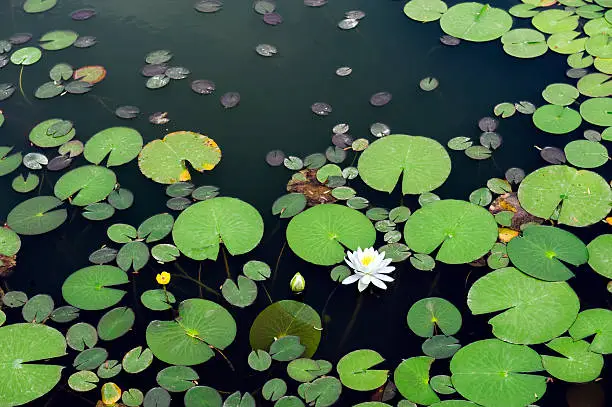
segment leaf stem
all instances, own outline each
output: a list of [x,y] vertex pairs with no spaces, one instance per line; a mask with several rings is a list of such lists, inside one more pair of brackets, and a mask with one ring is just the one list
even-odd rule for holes
[[217,296],[221,296],[219,292],[211,288],[197,279],[194,278],[189,275],[178,263],[174,263],[175,268],[180,271],[183,275],[175,275],[175,277],[187,279],[197,284],[202,288],[203,288],[207,291]]
[[272,298],[271,296],[265,284],[265,283],[262,282],[261,286],[262,286],[265,293],[271,305],[273,302]]
[[277,259],[273,273],[272,280],[272,289],[274,286],[274,284],[276,280],[277,274],[279,267],[281,258],[286,247],[287,243],[286,238],[285,240],[278,256]]
[[359,312],[362,306],[363,302],[364,294],[359,294],[357,302],[350,320],[338,347],[338,350],[342,348],[349,336],[354,326]]
[[31,105],[31,103],[25,94],[24,90],[23,89],[22,81],[24,66],[22,63],[19,76],[19,85],[20,91],[23,97],[26,101],[27,103]]
[[231,273],[230,272],[229,265],[225,248],[222,244],[221,247],[222,252],[225,268],[225,269],[227,276],[228,279],[232,279]]

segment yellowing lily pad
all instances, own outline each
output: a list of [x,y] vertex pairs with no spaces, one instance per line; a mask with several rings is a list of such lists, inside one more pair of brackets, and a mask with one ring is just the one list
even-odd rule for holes
[[219,162],[221,158],[221,151],[215,142],[207,136],[189,131],[180,131],[168,134],[161,140],[155,140],[147,144],[140,153],[138,162],[141,172],[147,177],[158,183],[169,184],[192,179],[188,169],[185,162],[189,162],[196,171],[202,172],[206,170],[212,170]]

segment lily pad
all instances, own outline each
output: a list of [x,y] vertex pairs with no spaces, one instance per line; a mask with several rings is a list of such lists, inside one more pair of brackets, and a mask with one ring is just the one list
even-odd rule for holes
[[523,208],[531,214],[546,219],[550,218],[561,204],[558,219],[560,223],[572,226],[585,226],[593,224],[604,218],[610,211],[609,203],[612,199],[612,192],[607,182],[596,173],[585,170],[577,170],[567,166],[555,165],[541,168],[528,175],[521,183],[518,190],[518,197]]
[[52,51],[59,50],[66,48],[70,46],[75,42],[79,35],[76,32],[68,30],[55,30],[57,31],[52,31],[45,34],[39,39],[41,48]]
[[311,208],[295,216],[290,222],[286,230],[288,244],[297,255],[308,262],[321,265],[333,265],[342,261],[345,254],[345,247],[351,250],[355,250],[359,247],[366,248],[372,246],[375,240],[376,232],[368,218],[356,210],[339,205],[331,204],[323,204]]
[[250,205],[238,199],[226,197],[217,197],[208,200],[199,202],[186,209],[176,220],[172,234],[175,245],[188,257],[199,260],[209,259],[216,259],[219,251],[219,247],[222,242],[230,254],[235,255],[247,253],[257,246],[263,235],[263,221],[257,210]]
[[578,112],[568,107],[555,105],[545,105],[538,108],[533,115],[533,122],[540,130],[554,134],[564,134],[576,130],[580,125],[582,121],[582,118]]
[[579,26],[579,16],[570,11],[558,9],[550,9],[542,11],[533,17],[531,21],[534,27],[535,27],[540,31],[544,33],[551,34],[567,32],[572,31]]
[[68,330],[66,334],[67,343],[69,347],[78,351],[82,351],[88,348],[94,347],[98,341],[97,329],[88,323],[81,322],[71,326]]
[[608,309],[597,308],[585,310],[579,314],[576,320],[570,328],[569,333],[575,341],[595,335],[592,340],[588,348],[588,351],[606,355],[612,353],[612,312]]
[[42,55],[41,50],[35,47],[26,47],[20,49],[16,51],[11,55],[10,60],[13,64],[18,65],[26,66],[31,65],[37,62],[41,59]]
[[410,18],[416,21],[427,22],[435,21],[441,18],[443,14],[447,11],[447,5],[443,1],[437,0],[432,1],[426,0],[412,0],[405,4],[403,11]]
[[130,308],[126,307],[119,307],[109,311],[103,315],[98,324],[97,331],[100,339],[107,341],[110,341],[118,338],[126,334],[133,326],[135,319],[134,311]]
[[349,353],[345,355],[338,361],[337,368],[342,384],[350,389],[360,391],[371,391],[383,385],[387,380],[388,370],[376,370],[371,368],[381,363],[385,360],[378,352],[367,349],[361,349]]
[[392,192],[403,173],[402,190],[403,194],[418,194],[430,191],[442,185],[450,173],[451,163],[449,156],[443,146],[433,139],[417,136],[402,135],[398,134],[384,137],[371,144],[369,148],[364,151],[359,159],[358,168],[362,180],[371,187],[379,191]]
[[285,336],[296,336],[300,338],[300,343],[306,348],[302,357],[311,357],[315,352],[320,342],[322,326],[320,317],[315,310],[306,304],[291,300],[284,300],[272,304],[262,311],[254,321],[249,334],[251,347],[254,349],[269,349],[275,338],[279,338]]
[[170,366],[160,371],[156,377],[157,383],[163,388],[171,392],[183,392],[195,386],[199,377],[197,373],[191,368],[184,366]]
[[467,2],[454,5],[443,14],[440,20],[440,26],[445,33],[461,39],[477,42],[491,41],[500,37],[510,29],[512,25],[512,18],[505,10],[474,2]]
[[452,382],[457,392],[467,399],[486,406],[522,407],[537,401],[543,396],[546,390],[546,377],[532,374],[543,370],[541,359],[538,353],[526,346],[509,344],[496,339],[488,339],[471,343],[457,352],[451,361]]
[[603,234],[598,236],[589,243],[587,247],[589,254],[588,259],[588,263],[594,271],[603,276],[612,279],[612,234]]
[[408,325],[415,334],[421,337],[433,337],[436,326],[446,335],[452,335],[458,332],[462,323],[461,315],[458,309],[450,302],[442,298],[434,297],[422,299],[414,303],[409,310],[407,317]]
[[195,386],[187,391],[184,397],[184,401],[185,407],[221,407],[222,403],[222,398],[218,391],[211,387],[205,386]]
[[47,11],[54,7],[57,3],[57,0],[26,0],[23,5],[23,10],[27,13],[39,13]]
[[19,204],[8,213],[7,218],[7,225],[15,232],[22,235],[36,235],[45,233],[55,229],[65,222],[67,215],[67,210],[62,208],[56,209],[63,204],[59,199],[49,196],[41,196],[29,199]]
[[35,97],[39,99],[49,99],[60,95],[64,92],[65,88],[62,84],[50,81],[45,83],[37,88],[34,94]]
[[545,36],[540,32],[532,29],[520,28],[506,32],[501,38],[501,41],[505,52],[510,55],[519,58],[534,58],[542,55],[546,53],[548,49]]
[[221,159],[221,151],[213,140],[201,134],[185,131],[169,133],[161,140],[155,140],[147,144],[140,153],[138,162],[141,172],[147,177],[159,183],[168,184],[190,180],[191,176],[185,162],[190,162],[193,169],[200,172],[213,169]]
[[579,96],[579,91],[575,87],[568,84],[562,83],[555,83],[547,86],[542,93],[543,98],[548,102],[554,105],[563,106],[567,106],[573,104]]
[[85,145],[84,151],[84,155],[88,162],[98,165],[108,156],[107,167],[118,166],[127,163],[138,156],[143,146],[143,139],[139,132],[131,128],[125,127],[112,127],[101,131],[92,136]]
[[567,159],[569,163],[577,167],[586,168],[594,168],[599,167],[607,163],[610,159],[608,155],[608,151],[604,145],[596,141],[584,140],[574,140],[566,145],[564,151]]
[[499,313],[488,321],[493,326],[493,334],[504,341],[521,344],[534,344],[546,342],[560,335],[570,327],[576,318],[579,307],[579,300],[575,293],[566,282],[548,282],[536,279],[525,274],[512,267],[495,270],[476,281],[469,291],[467,303],[473,314],[477,315],[494,312]]
[[118,285],[124,284],[128,282],[128,278],[125,272],[118,268],[113,266],[103,265],[96,265],[83,268],[71,274],[64,282],[62,288],[62,294],[65,300],[71,305],[84,310],[101,310],[117,304],[127,292],[112,287]]
[[608,97],[604,98],[589,98],[580,105],[580,113],[584,119],[589,123],[605,127],[612,126],[612,98]]
[[[60,119],[49,119],[38,124],[32,129],[29,135],[29,140],[36,146],[44,148],[61,146],[75,137],[76,131],[70,122]],[[67,129],[65,133],[63,129]],[[66,125],[69,123],[70,126]]]
[[142,346],[139,346],[127,352],[122,361],[123,370],[131,374],[136,374],[141,372],[145,370],[150,366],[153,360],[153,354],[150,349],[146,348],[143,351]]
[[566,382],[581,383],[589,382],[596,379],[600,374],[604,364],[604,360],[602,355],[589,351],[589,343],[582,340],[575,341],[569,337],[558,337],[545,345],[565,357],[542,355],[542,363],[547,372],[556,378]]
[[54,189],[54,194],[60,199],[64,200],[69,199],[71,204],[78,206],[85,206],[105,199],[114,189],[116,182],[116,177],[113,171],[99,166],[90,165],[77,168],[63,175],[56,183]]
[[18,237],[20,236],[8,227],[0,227],[0,255],[7,256],[12,256],[17,254],[21,247],[21,239]]
[[147,328],[146,334],[147,344],[155,356],[164,362],[171,364],[190,366],[200,364],[205,362],[214,356],[213,347],[222,350],[233,342],[236,334],[236,323],[227,310],[221,306],[213,302],[201,299],[189,299],[182,302],[179,306],[179,317],[172,321],[152,321]]
[[492,215],[481,207],[464,201],[452,200],[441,200],[430,203],[413,213],[406,223],[404,233],[407,245],[413,250],[420,253],[431,254],[439,245],[440,247],[435,258],[439,261],[450,264],[456,264],[467,263],[477,259],[488,252],[497,239],[497,225]]
[[420,356],[406,359],[399,364],[394,373],[394,381],[400,394],[410,401],[418,404],[429,405],[441,401],[430,385],[430,381],[429,374],[430,368],[435,359],[427,356]]
[[3,366],[0,376],[0,389],[4,402],[14,406],[26,404],[48,393],[59,381],[61,377],[62,366],[30,363],[62,356],[66,354],[66,343],[62,333],[52,328],[42,324],[21,323],[0,327],[0,362]]
[[221,290],[223,297],[231,304],[240,308],[246,307],[252,304],[256,300],[257,294],[257,284],[252,280],[243,276],[238,276],[237,283],[230,279],[228,279],[222,284]]

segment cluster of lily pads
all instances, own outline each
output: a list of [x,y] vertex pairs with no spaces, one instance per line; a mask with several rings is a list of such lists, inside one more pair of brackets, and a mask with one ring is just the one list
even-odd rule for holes
[[[374,139],[351,137],[348,123],[334,125],[331,147],[303,158],[275,150],[267,154],[266,163],[294,171],[283,195],[272,204],[272,213],[286,220],[286,243],[296,256],[329,272],[332,281],[340,284],[354,272],[344,264],[348,251],[374,247],[394,264],[431,272],[438,263],[490,268],[468,289],[467,306],[473,315],[489,314],[492,337],[462,344],[456,337],[464,320],[457,306],[440,297],[423,298],[404,309],[409,330],[423,340],[421,356],[412,356],[391,367],[376,349],[356,349],[333,362],[315,358],[323,326],[318,310],[296,299],[273,300],[267,285],[279,270],[258,259],[248,259],[238,275],[229,268],[228,257],[248,254],[261,243],[265,224],[257,209],[238,198],[221,196],[218,186],[194,186],[191,172],[212,171],[221,159],[221,150],[214,139],[193,131],[177,131],[145,144],[138,130],[111,126],[80,142],[72,121],[54,118],[39,123],[30,132],[31,151],[13,153],[13,147],[0,147],[0,177],[25,167],[27,171],[13,179],[13,189],[29,196],[6,215],[6,225],[0,229],[0,277],[7,277],[17,266],[22,240],[60,228],[74,212],[89,220],[104,221],[132,205],[135,195],[121,186],[112,168],[136,160],[143,176],[166,187],[167,206],[178,214],[158,213],[137,226],[117,222],[106,227],[108,240],[89,256],[90,264],[71,273],[62,284],[62,306],[48,295],[0,290],[0,405],[20,406],[48,394],[64,378],[73,392],[94,392],[102,406],[166,407],[179,396],[186,407],[250,407],[260,403],[277,407],[330,406],[340,402],[343,391],[363,392],[365,401],[357,406],[509,407],[532,406],[545,395],[549,377],[574,384],[597,380],[604,367],[604,356],[612,353],[612,311],[608,308],[581,309],[580,300],[569,283],[583,264],[606,280],[612,279],[612,234],[600,234],[586,244],[574,232],[576,227],[611,226],[612,189],[608,180],[593,170],[610,160],[602,141],[609,141],[612,112],[609,80],[611,4],[606,0],[587,5],[580,0],[562,0],[568,11],[550,1],[530,0],[507,11],[478,3],[461,3],[449,8],[439,0],[410,0],[403,9],[407,16],[421,22],[440,20],[444,43],[458,45],[461,41],[490,41],[501,37],[506,52],[519,58],[536,57],[550,50],[570,54],[572,69],[585,69],[576,86],[555,83],[543,90],[544,106],[525,102],[497,104],[493,114],[504,119],[518,112],[533,115],[534,127],[555,135],[575,132],[585,120],[590,125],[583,138],[569,142],[563,151],[548,146],[540,151],[548,165],[529,173],[512,167],[463,199],[438,196],[434,191],[446,182],[452,170],[452,156],[440,142],[427,137],[393,133],[385,123],[374,123],[369,130]],[[278,377],[263,377],[261,389],[238,389],[229,395],[197,382],[200,374],[192,367],[220,357],[233,370],[235,363],[246,363],[255,373],[272,372]],[[478,122],[480,147],[464,136],[451,138],[447,146],[481,160],[502,144],[497,119],[485,118]],[[270,303],[256,317],[249,330],[250,353],[246,361],[235,361],[226,353],[238,335],[247,335],[234,319],[234,310],[254,305],[261,289]],[[118,352],[104,344],[132,333],[137,301],[160,317],[149,322],[140,346]],[[120,388],[123,378],[145,372],[156,359],[168,365],[157,373],[155,388]],[[77,86],[62,81],[99,77],[101,70],[81,72],[64,63],[50,69],[53,87]],[[207,285],[200,268],[222,257],[227,277],[219,290]],[[136,300],[126,296],[126,284],[138,284],[147,266],[158,272],[156,289],[144,290]],[[374,190],[402,196],[394,208],[377,207],[368,196]],[[200,298],[182,298],[172,292],[176,279],[188,281],[200,289]],[[25,12],[42,12],[56,6],[57,0],[26,0]],[[222,9],[221,0],[205,0],[196,2],[195,9],[206,14]],[[10,55],[19,64],[41,57],[26,47]],[[258,0],[253,8],[265,17],[275,11],[275,1]],[[531,19],[538,31],[525,28],[512,29],[512,16]],[[171,54],[158,50],[147,57],[147,63],[163,65]],[[64,171],[49,191],[42,181],[47,171]],[[372,96],[371,105],[381,108],[392,99],[387,91]],[[48,361],[68,354],[74,359],[69,369]],[[434,91],[438,81],[428,77],[419,84],[423,90]],[[198,273],[182,268],[181,260],[199,261]],[[330,114],[331,106],[320,103],[311,108],[318,115]],[[201,82],[191,88],[202,95],[215,88]],[[580,18],[591,20],[584,25],[585,37],[576,39]],[[77,321],[83,314],[98,319],[97,326]],[[304,0],[305,6],[322,7],[327,0]],[[416,195],[419,207],[408,208],[403,201]],[[345,19],[358,21],[365,13],[350,12]],[[68,43],[63,34],[53,41]],[[587,72],[591,64],[601,72]]]

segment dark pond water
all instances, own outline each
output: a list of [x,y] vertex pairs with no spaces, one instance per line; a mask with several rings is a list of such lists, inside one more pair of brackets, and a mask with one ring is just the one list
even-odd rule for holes
[[[394,132],[431,137],[445,144],[453,136],[478,136],[477,119],[492,114],[492,107],[499,102],[525,100],[541,103],[540,91],[549,83],[565,81],[565,59],[557,54],[522,62],[505,54],[497,42],[485,44],[464,43],[454,48],[441,46],[439,25],[412,22],[402,12],[404,1],[380,0],[332,0],[323,8],[305,8],[300,0],[278,0],[278,10],[285,22],[275,27],[264,24],[248,0],[226,1],[222,11],[211,16],[193,11],[194,0],[61,0],[53,10],[39,15],[25,15],[18,0],[0,1],[0,39],[17,32],[32,32],[35,38],[52,29],[69,29],[97,37],[98,44],[91,48],[45,52],[41,61],[24,69],[23,86],[31,105],[18,94],[0,104],[7,121],[0,130],[0,145],[11,145],[24,152],[33,151],[26,138],[32,126],[45,119],[59,117],[73,121],[82,142],[103,128],[124,125],[135,127],[148,142],[176,130],[198,131],[215,139],[223,151],[223,160],[214,171],[194,176],[196,185],[218,185],[223,195],[241,198],[259,208],[267,225],[261,246],[248,255],[229,259],[234,276],[248,259],[260,259],[274,265],[284,242],[285,221],[279,221],[269,213],[273,201],[284,192],[291,171],[266,165],[264,155],[275,147],[297,156],[323,151],[330,143],[331,129],[336,123],[349,122],[354,137],[369,137],[370,123],[386,122]],[[487,316],[471,317],[464,300],[470,285],[487,270],[464,266],[438,265],[434,272],[423,272],[404,265],[396,273],[397,279],[386,292],[366,296],[349,332],[349,322],[358,302],[355,287],[336,289],[326,310],[323,339],[316,357],[334,362],[350,351],[363,348],[378,350],[386,359],[384,367],[393,370],[403,358],[420,355],[422,340],[411,333],[406,324],[406,312],[416,300],[429,296],[445,297],[461,309],[465,322],[457,337],[463,343],[491,337]],[[61,303],[60,285],[70,273],[88,264],[88,254],[109,242],[104,231],[111,223],[124,222],[136,225],[153,214],[166,211],[164,187],[143,178],[135,161],[115,169],[121,185],[136,193],[134,206],[101,223],[88,222],[72,209],[69,223],[47,235],[24,238],[15,273],[6,284],[29,294],[47,293]],[[453,171],[446,183],[435,192],[442,197],[466,199],[471,191],[484,185],[490,177],[502,177],[508,167],[519,166],[529,172],[542,165],[536,146],[566,144],[536,130],[529,116],[518,115],[501,123],[499,130],[505,143],[491,161],[475,162],[460,153],[452,153]],[[202,383],[226,391],[256,391],[268,378],[266,374],[254,374],[247,364],[248,331],[255,316],[268,304],[261,291],[256,304],[244,310],[230,309],[239,326],[237,340],[226,350],[237,369],[233,373],[220,358],[196,367]],[[102,64],[108,69],[107,78],[88,94],[41,101],[30,95],[47,79],[48,70],[59,61],[77,66]],[[281,258],[272,293],[274,300],[293,298],[287,282],[297,270],[306,277],[307,288],[301,299],[320,312],[334,287],[327,268],[311,266],[286,250]],[[120,359],[127,350],[144,342],[144,329],[153,316],[135,300],[142,291],[155,287],[154,275],[163,268],[152,264],[135,276],[134,295],[125,302],[137,310],[137,324],[128,336],[107,345],[111,359]],[[173,63],[190,68],[190,77],[155,91],[147,90],[140,72],[147,52],[167,48],[174,53]],[[572,284],[581,298],[582,308],[611,307],[602,278],[587,270]],[[79,395],[61,387],[39,405],[86,405],[97,400],[98,392]],[[154,376],[163,366],[157,361],[143,376],[120,375],[115,381],[123,388],[136,387],[145,391],[155,385]],[[23,198],[9,187],[13,176],[0,177],[0,220]],[[579,388],[551,382],[540,406],[566,406],[566,392]],[[225,280],[222,261],[203,263],[203,281],[217,287]],[[342,32],[336,25],[350,9],[362,9],[368,14],[356,29]],[[142,111],[140,118],[126,123],[112,113],[119,105],[137,105]],[[193,79],[209,79],[217,83],[214,95],[198,95],[189,88]],[[235,109],[226,110],[219,104],[219,96],[228,91],[239,91],[243,99]],[[379,206],[393,207],[400,202],[400,194],[374,194],[364,195]],[[197,288],[179,281],[170,288],[181,300],[199,295]],[[71,21],[69,13],[83,7],[95,7],[98,16],[83,22]],[[390,104],[377,108],[369,104],[370,95],[384,90],[393,93]],[[18,83],[19,67],[10,65],[0,70],[0,82]],[[327,117],[314,116],[309,107],[317,100],[331,104],[333,112]],[[270,58],[259,57],[253,48],[261,42],[276,45],[278,54]],[[439,78],[440,88],[427,94],[417,87],[426,75]],[[369,394],[345,391],[339,406],[368,400]],[[171,121],[162,126],[148,123],[148,114],[166,110]],[[593,395],[610,386],[609,366],[601,381],[587,389]],[[42,191],[49,194],[58,175],[47,173]],[[336,68],[347,65],[353,68],[352,76],[341,78],[335,75]],[[433,374],[448,374],[446,362],[435,362]],[[197,271],[197,264],[182,259],[178,262],[191,273]],[[83,318],[96,322],[103,312],[87,312]],[[495,1],[506,9],[515,1]],[[416,200],[409,199],[404,203],[416,209]],[[176,395],[174,405],[182,405],[182,395]],[[73,355],[62,361],[69,366]]]

